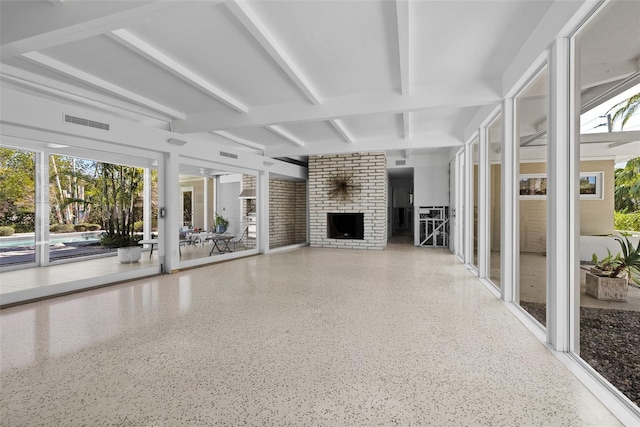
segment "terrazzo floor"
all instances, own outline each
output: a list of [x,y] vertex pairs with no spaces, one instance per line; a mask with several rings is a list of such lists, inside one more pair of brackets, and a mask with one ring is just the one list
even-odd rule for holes
[[111,426],[284,425],[605,426],[620,425],[607,409],[448,251],[389,244],[384,252],[309,248],[246,258],[0,310],[0,425],[7,426]]

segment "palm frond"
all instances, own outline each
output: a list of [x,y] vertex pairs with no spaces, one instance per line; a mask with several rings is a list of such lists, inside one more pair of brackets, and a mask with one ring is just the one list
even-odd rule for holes
[[615,110],[615,111],[611,117],[611,122],[614,123],[620,120],[622,121],[621,125],[621,129],[623,129],[625,125],[629,120],[632,116],[634,116],[640,106],[640,93],[638,93],[625,100],[622,101],[610,108],[606,113],[607,115]]

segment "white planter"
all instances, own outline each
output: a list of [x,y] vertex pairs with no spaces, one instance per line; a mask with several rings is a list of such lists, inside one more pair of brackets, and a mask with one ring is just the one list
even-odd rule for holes
[[627,301],[628,285],[627,278],[615,278],[598,276],[588,272],[586,274],[586,294],[594,297],[599,300],[620,301]]
[[128,264],[134,263],[138,263],[141,258],[141,246],[133,246],[131,247],[126,247],[118,248],[118,262]]

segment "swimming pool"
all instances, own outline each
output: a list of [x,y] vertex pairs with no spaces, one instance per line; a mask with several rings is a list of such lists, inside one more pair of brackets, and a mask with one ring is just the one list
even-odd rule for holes
[[[63,243],[88,242],[99,242],[101,232],[76,232],[77,233],[54,234],[50,234],[49,244]],[[23,247],[34,246],[35,244],[33,235],[23,235],[19,236],[13,236],[0,239],[0,248]]]

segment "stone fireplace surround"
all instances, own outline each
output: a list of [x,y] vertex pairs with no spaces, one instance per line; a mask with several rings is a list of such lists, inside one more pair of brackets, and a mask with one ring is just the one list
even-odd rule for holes
[[[386,156],[382,153],[355,153],[348,154],[313,156],[309,157],[309,199],[310,245],[314,247],[368,249],[384,249],[387,242],[387,183]],[[364,239],[336,239],[327,237],[327,213],[364,213]],[[344,201],[330,197],[331,185],[330,181],[332,176],[345,173],[352,174],[354,187],[348,199]]]

